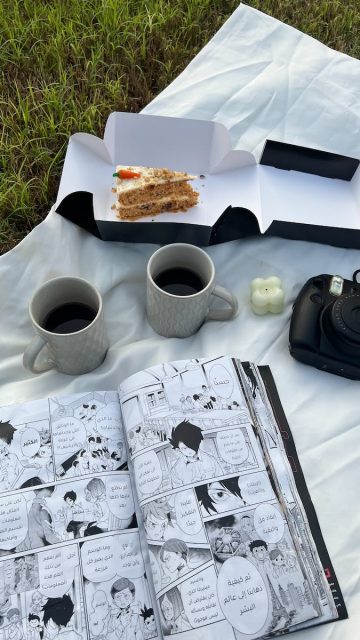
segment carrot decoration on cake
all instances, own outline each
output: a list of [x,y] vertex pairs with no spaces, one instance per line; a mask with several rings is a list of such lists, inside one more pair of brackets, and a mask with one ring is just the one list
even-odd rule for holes
[[197,177],[184,172],[176,171],[164,168],[138,167],[129,167],[118,165],[113,176],[117,178],[115,190],[117,194],[117,199],[113,207],[120,219],[134,219],[145,216],[154,215],[165,212],[186,211],[197,204],[199,195],[191,186],[189,182]]
[[120,179],[132,179],[141,177],[141,175],[139,172],[135,172],[129,169],[120,169],[114,173],[112,177],[116,177]]

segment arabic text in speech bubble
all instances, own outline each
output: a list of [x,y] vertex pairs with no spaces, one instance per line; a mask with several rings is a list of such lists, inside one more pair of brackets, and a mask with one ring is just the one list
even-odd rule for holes
[[241,494],[246,503],[250,505],[273,499],[274,495],[267,473],[261,472],[251,474],[239,477],[239,485],[241,492]]
[[188,490],[179,493],[175,495],[175,505],[176,521],[180,529],[187,535],[196,535],[202,529],[202,523],[197,504],[194,494],[192,490]]
[[249,457],[249,449],[242,432],[240,428],[235,429],[222,430],[217,433],[216,439],[219,452],[221,457],[227,462],[231,464],[242,464]]
[[219,602],[224,615],[231,625],[240,632],[244,634],[250,635],[259,633],[264,626],[268,615],[269,603],[269,599],[264,581],[260,573],[254,565],[246,559],[241,557],[235,557],[226,561],[222,566],[219,573],[217,587]]
[[209,624],[217,621],[223,619],[219,605],[216,589],[216,577],[214,568],[210,567],[186,581],[180,587],[185,612],[191,625],[196,628],[197,627]]
[[162,480],[162,472],[159,460],[155,452],[154,451],[150,451],[145,454],[139,456],[134,459],[134,472],[137,486],[140,492],[147,495],[151,495],[160,487]]
[[83,448],[86,442],[86,430],[82,422],[78,418],[72,417],[66,417],[58,421],[53,427],[53,434],[54,452],[58,455],[65,455],[69,453],[73,453]]
[[0,498],[0,549],[4,550],[8,550],[12,549],[24,541],[28,531],[28,515],[25,497],[19,495],[11,496]]
[[110,510],[113,515],[120,519],[126,519],[131,517],[135,510],[131,485],[129,475],[120,475],[118,476],[113,476],[107,477],[105,481],[106,485],[106,493],[108,505]]
[[99,410],[96,415],[96,423],[97,429],[101,436],[113,440],[118,440],[122,435],[122,426],[120,408],[118,404],[114,402],[112,402]]
[[93,540],[84,543],[81,550],[82,562],[84,576],[89,580],[93,582],[101,582],[114,579],[116,575],[121,576],[125,575],[128,579],[141,577],[144,573],[144,568],[142,556],[139,543],[139,533],[127,534],[122,535],[115,535],[110,537]]
[[254,526],[260,538],[261,539],[268,543],[277,543],[283,537],[285,524],[282,512],[277,508],[271,504],[261,504],[256,509],[254,515]]

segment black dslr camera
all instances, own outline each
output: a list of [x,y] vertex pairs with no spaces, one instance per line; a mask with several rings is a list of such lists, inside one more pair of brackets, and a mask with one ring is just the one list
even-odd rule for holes
[[352,379],[360,379],[360,284],[356,279],[360,269],[353,274],[353,281],[347,280],[341,277],[324,274],[309,279],[303,287],[295,301],[290,325],[289,342],[290,353],[294,358],[323,370]]

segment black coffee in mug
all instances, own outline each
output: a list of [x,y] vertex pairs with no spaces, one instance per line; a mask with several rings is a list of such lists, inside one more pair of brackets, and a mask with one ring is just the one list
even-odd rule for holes
[[97,315],[97,311],[85,304],[77,302],[68,302],[56,307],[49,312],[42,323],[43,328],[49,332],[63,334],[78,332],[91,324]]
[[157,286],[167,293],[177,296],[189,296],[197,293],[204,289],[204,284],[199,276],[194,272],[186,268],[178,267],[165,270],[157,275],[154,279]]

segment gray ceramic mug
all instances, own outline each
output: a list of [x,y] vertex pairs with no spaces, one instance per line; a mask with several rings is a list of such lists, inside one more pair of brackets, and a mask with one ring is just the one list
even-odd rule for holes
[[[234,295],[222,286],[215,284],[215,268],[212,261],[205,251],[193,245],[182,243],[175,243],[161,248],[152,255],[147,266],[147,316],[150,324],[157,333],[166,337],[187,337],[195,333],[206,320],[230,320],[236,315],[238,308],[238,303]],[[203,284],[203,288],[192,295],[175,295],[165,291],[156,282],[156,278],[163,272],[174,268],[186,269],[191,271],[197,275]],[[228,308],[220,309],[210,309],[212,295],[220,298],[228,304]]]
[[[23,363],[25,367],[34,373],[41,373],[54,368],[62,373],[77,375],[91,371],[101,364],[105,357],[109,345],[104,322],[102,298],[98,290],[85,279],[73,277],[59,277],[47,281],[37,289],[29,303],[29,313],[35,334],[31,342],[26,349],[23,356]],[[91,308],[96,316],[85,328],[69,333],[57,333],[44,328],[44,321],[51,311],[60,306],[69,303],[79,303]]]

